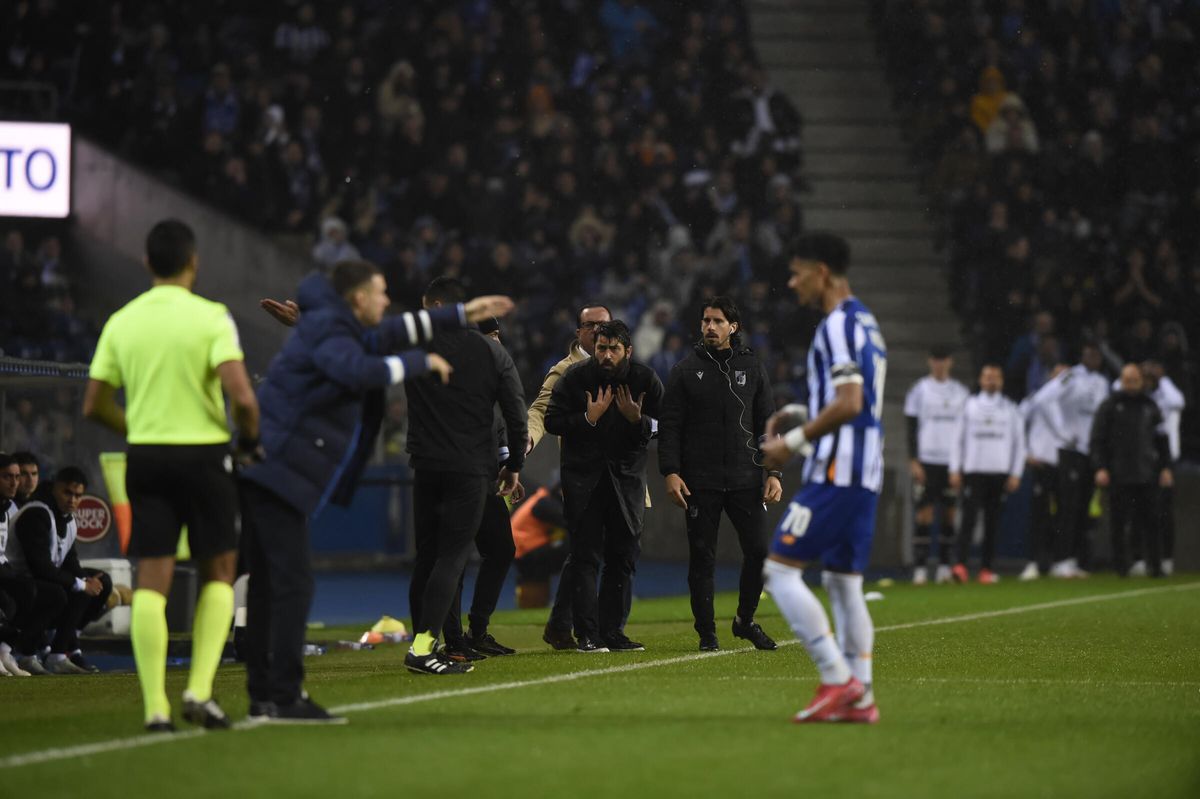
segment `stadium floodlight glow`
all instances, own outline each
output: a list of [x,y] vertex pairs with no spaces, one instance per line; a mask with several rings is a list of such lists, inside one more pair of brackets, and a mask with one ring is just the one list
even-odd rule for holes
[[70,214],[71,186],[71,125],[56,123],[0,122],[0,216],[24,217],[63,218]]

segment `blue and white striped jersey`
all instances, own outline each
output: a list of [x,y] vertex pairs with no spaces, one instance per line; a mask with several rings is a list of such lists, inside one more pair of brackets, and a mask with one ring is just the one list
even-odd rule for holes
[[814,451],[805,465],[804,478],[806,483],[825,483],[842,487],[862,487],[875,492],[881,491],[883,475],[883,448],[882,407],[887,360],[886,345],[875,317],[857,298],[850,296],[818,324],[808,357],[809,419],[815,418],[834,398],[837,386],[853,382],[863,385],[863,410],[856,418],[814,442]]

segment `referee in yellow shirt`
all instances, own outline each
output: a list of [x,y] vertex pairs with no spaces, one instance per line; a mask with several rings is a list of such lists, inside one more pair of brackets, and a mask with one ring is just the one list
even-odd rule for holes
[[[212,697],[212,685],[231,623],[237,546],[235,528],[237,499],[223,391],[229,398],[239,434],[238,452],[247,455],[258,451],[259,410],[246,370],[235,323],[225,306],[192,294],[198,265],[195,235],[187,225],[174,219],[156,223],[147,236],[145,262],[153,277],[153,287],[127,304],[108,320],[99,338],[84,400],[83,414],[127,436],[128,447],[126,483],[133,516],[130,555],[138,559],[137,584],[132,603],[131,639],[143,695],[146,729],[153,732],[173,732],[170,705],[164,688],[168,636],[165,607],[172,580],[181,525],[188,525],[190,550],[198,562],[203,584],[194,615],[192,663],[187,688],[183,695],[183,718],[212,730],[231,726],[229,719]],[[125,389],[125,408],[116,404],[115,393]]]

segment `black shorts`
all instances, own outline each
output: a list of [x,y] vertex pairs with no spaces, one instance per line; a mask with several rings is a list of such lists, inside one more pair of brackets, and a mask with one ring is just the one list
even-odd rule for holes
[[913,483],[914,503],[917,510],[939,502],[945,507],[954,507],[957,498],[949,486],[948,466],[922,463],[926,478],[924,485]]
[[127,457],[126,487],[132,509],[132,530],[129,554],[134,557],[163,557],[176,555],[182,525],[187,525],[189,546],[193,559],[206,560],[237,548],[235,521],[238,504],[230,453],[227,444],[213,445],[130,445]]

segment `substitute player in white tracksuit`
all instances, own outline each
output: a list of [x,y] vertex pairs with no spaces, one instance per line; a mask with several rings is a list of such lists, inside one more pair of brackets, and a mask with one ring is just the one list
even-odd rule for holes
[[1027,447],[1027,464],[1032,476],[1032,490],[1030,528],[1030,559],[1019,580],[1033,580],[1050,570],[1054,551],[1060,534],[1061,512],[1059,498],[1059,477],[1058,472],[1059,450],[1064,447],[1068,439],[1061,409],[1055,398],[1061,389],[1057,382],[1062,380],[1069,368],[1064,364],[1058,364],[1052,373],[1050,380],[1020,403],[1019,408],[1026,425]]
[[959,534],[959,561],[952,570],[957,581],[964,582],[968,579],[967,563],[976,521],[981,510],[984,517],[984,536],[978,580],[983,583],[994,583],[998,579],[992,568],[1000,515],[1006,495],[1017,491],[1023,473],[1025,458],[1024,423],[1016,404],[1002,394],[1003,373],[999,365],[987,364],[980,372],[980,392],[971,396],[966,402],[957,427],[956,446],[951,450],[950,481],[952,488],[962,490],[963,504]]

